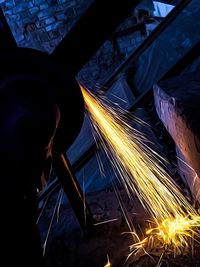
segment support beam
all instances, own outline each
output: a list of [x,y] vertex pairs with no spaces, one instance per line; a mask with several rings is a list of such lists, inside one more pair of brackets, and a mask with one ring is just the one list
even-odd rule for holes
[[115,70],[106,82],[103,87],[104,88],[109,88],[116,79],[119,74],[124,70],[126,66],[132,62],[136,61],[142,54],[157,38],[172,22],[177,16],[191,1],[192,0],[182,0],[166,17],[155,29],[141,44],[137,49],[133,51],[127,59]]
[[[199,56],[200,56],[200,41],[192,47],[190,51],[179,60],[169,71],[164,74],[161,80],[164,80],[174,76],[180,75],[183,70],[190,64]],[[153,93],[152,88],[148,88],[145,92],[138,97],[130,110],[131,112],[145,103],[148,99],[153,97]]]
[[63,153],[62,155],[61,155],[54,159],[53,165],[56,173],[58,177],[58,180],[61,184],[68,199],[81,226],[84,231],[87,235],[89,235],[93,232],[94,222],[93,217],[87,204],[84,197],[83,193],[77,180],[73,173],[73,172],[72,168],[67,158]]
[[[166,79],[170,77],[178,75],[190,64],[199,56],[200,56],[200,42],[199,42],[193,46],[190,51],[171,68],[162,78],[162,79]],[[74,171],[75,172],[79,170],[81,168],[93,157],[95,152],[97,148],[96,145],[92,145],[73,165],[72,167]],[[138,97],[133,105],[130,110],[130,111],[134,111],[135,110],[142,105],[151,98],[153,97],[153,93],[152,88],[150,88]],[[52,186],[50,189],[45,192],[45,193],[41,195],[39,200],[41,201],[47,196],[49,191],[53,190]],[[56,189],[57,184],[61,183],[57,180],[55,183],[54,188]]]
[[[71,30],[61,42],[51,55],[51,57],[59,62],[64,68],[69,75],[70,73],[72,80],[77,73],[87,62],[115,29],[128,15],[131,11],[141,0],[121,0],[117,1],[113,0],[95,0],[84,14],[78,21]],[[54,168],[60,182],[63,187],[78,220],[83,230],[86,230],[89,234],[93,229],[93,220],[92,215],[87,204],[84,200],[83,194],[71,167],[69,162],[65,156],[63,154],[54,161]]]
[[128,16],[131,11],[141,0],[117,0],[119,1],[111,0],[95,0],[88,9],[71,30],[52,53],[52,57],[56,58],[59,62],[73,74],[75,75],[87,62],[94,54],[103,43],[111,34],[122,21]]

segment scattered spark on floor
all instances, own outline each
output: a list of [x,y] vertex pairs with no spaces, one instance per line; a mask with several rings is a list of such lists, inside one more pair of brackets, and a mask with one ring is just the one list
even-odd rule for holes
[[63,188],[61,188],[60,198],[58,202],[57,209],[57,221],[56,219],[57,223],[58,223],[60,215],[60,209],[63,198],[64,192]]
[[117,218],[114,219],[111,219],[99,222],[94,224],[94,226],[96,226],[109,223],[120,220]]
[[[147,230],[146,237],[142,240],[134,244],[131,248],[131,254],[135,254],[141,249],[145,250],[145,247],[150,245],[168,248],[171,247],[177,254],[184,248],[188,248],[191,243],[191,239],[199,237],[200,216],[176,185],[171,178],[164,166],[165,159],[160,156],[150,145],[150,141],[139,131],[135,128],[131,127],[127,120],[128,113],[125,114],[120,108],[116,109],[111,106],[105,96],[96,96],[81,86],[82,93],[94,128],[97,133],[101,144],[113,167],[114,171],[130,197],[135,194],[138,198],[145,209],[148,211],[152,218],[154,226]],[[146,125],[140,119],[134,118],[135,122]],[[160,246],[156,242],[156,240],[160,242]]]
[[47,244],[49,236],[52,226],[56,213],[56,211],[57,211],[59,207],[59,203],[60,203],[63,192],[62,187],[59,191],[55,206],[54,207],[54,208],[51,219],[48,229],[47,234],[45,240],[43,244],[43,256],[45,255]]

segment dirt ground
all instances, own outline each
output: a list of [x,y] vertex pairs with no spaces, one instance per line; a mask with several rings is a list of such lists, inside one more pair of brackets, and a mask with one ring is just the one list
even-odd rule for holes
[[[84,235],[75,217],[70,205],[68,201],[63,201],[59,204],[59,208],[54,208],[58,194],[54,194],[49,201],[43,213],[39,222],[39,226],[42,236],[43,242],[46,243],[45,258],[46,267],[105,267],[108,255],[112,267],[155,267],[159,266],[168,267],[195,267],[200,266],[200,250],[197,245],[194,247],[193,256],[191,251],[175,257],[172,253],[166,253],[163,257],[160,266],[159,261],[161,252],[156,250],[150,252],[150,256],[144,253],[140,253],[133,255],[127,260],[130,251],[129,246],[135,242],[131,233],[130,233],[133,226],[141,239],[148,226],[148,216],[144,209],[138,202],[136,198],[130,199],[124,189],[119,190],[121,201],[116,196],[116,192],[111,187],[99,192],[91,193],[87,195],[87,200],[91,208],[93,215],[98,222],[103,222],[105,223],[95,226],[95,232],[90,236]],[[47,233],[52,217],[53,211],[55,215],[49,235],[48,239],[46,240]]]

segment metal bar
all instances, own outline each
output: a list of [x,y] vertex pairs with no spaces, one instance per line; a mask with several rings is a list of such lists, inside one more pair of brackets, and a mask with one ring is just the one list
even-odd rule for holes
[[61,186],[61,185],[58,181],[57,179],[54,179],[50,184],[46,190],[42,190],[39,195],[38,198],[38,202],[40,202],[44,200],[45,198],[50,197],[50,196],[55,190],[59,190]]
[[66,194],[74,212],[82,228],[85,232],[87,234],[91,234],[93,230],[94,222],[94,220],[89,208],[84,198],[84,196],[79,184],[73,172],[73,170],[67,158],[64,154],[63,154],[53,159],[53,165],[59,181],[63,187],[65,194]]
[[106,88],[109,88],[116,79],[116,78],[121,72],[129,62],[137,60],[137,59],[155,40],[170,24],[185,7],[187,5],[192,1],[190,0],[182,0],[166,17],[154,30],[139,46],[136,50],[132,52],[128,58],[117,68],[106,82],[102,88],[104,90],[106,90]]
[[[141,0],[129,1],[131,0],[121,0],[117,1],[113,0],[96,0],[88,9],[71,30],[61,42],[51,55],[55,59],[61,63],[68,73],[70,73],[73,77],[85,64],[114,30],[123,19],[125,19],[130,12],[132,8],[136,6]],[[87,204],[84,200],[82,191],[79,185],[68,160],[64,155],[62,155],[55,160],[54,161],[54,168],[69,200],[72,207],[83,230],[85,229],[89,232],[91,232],[93,228],[93,220],[92,215]]]
[[[96,0],[94,4],[90,7],[84,16],[79,21],[72,30],[55,50],[52,55],[55,58],[60,61],[63,66],[67,65],[68,71],[75,75],[94,53],[103,42],[119,23],[128,13],[131,7],[130,2],[125,5],[123,0],[123,6],[127,7],[122,9],[121,4],[111,1],[109,4],[104,2],[106,0]],[[70,165],[64,154],[54,162],[54,167],[67,196],[80,224],[83,229],[87,229],[87,232],[92,231],[93,227],[93,220],[92,215],[83,197],[83,194]],[[163,21],[160,25],[159,29],[144,41],[145,45],[141,45],[139,50],[134,54],[134,58],[138,57],[156,38],[169,24],[177,15],[189,1],[188,0],[176,7],[174,12],[171,12],[171,15],[166,18],[167,22]],[[82,158],[82,164],[78,161],[79,167],[87,161],[89,155],[92,156],[95,150],[95,146],[92,146]],[[113,16],[112,23],[110,20],[110,16],[113,12],[113,9],[115,14]],[[87,220],[87,224],[85,224],[85,217]],[[135,6],[138,1],[135,1]],[[115,77],[118,74],[114,73]],[[83,212],[85,207],[85,213]],[[107,9],[105,10],[105,5]]]
[[97,50],[115,29],[128,15],[131,11],[141,0],[117,0],[96,0],[91,5],[84,14],[77,22],[70,32],[66,36],[56,48],[51,55],[55,58],[66,68],[74,75],[81,69],[94,54]]
[[[182,57],[169,71],[165,73],[161,79],[162,80],[167,79],[170,77],[178,75],[197,57],[200,56],[200,41],[192,47],[191,50]],[[149,88],[139,96],[133,105],[130,110],[131,112],[138,108],[140,106],[151,97],[153,97],[153,95],[152,88]]]
[[[199,56],[200,56],[200,41],[192,47],[190,51],[183,56],[163,77],[162,76],[162,80],[174,76],[178,75],[190,64]],[[94,155],[97,149],[96,145],[94,144],[72,165],[72,168],[75,172],[82,168]],[[135,102],[129,111],[133,111],[150,99],[153,95],[152,88],[150,88],[142,94]],[[40,201],[46,197],[49,191],[53,190],[51,186],[50,190],[47,190],[48,192],[45,192],[45,195],[41,194],[40,199]],[[54,187],[56,190],[56,187],[60,182],[57,180],[55,183]]]
[[[198,43],[191,48],[191,50],[182,57],[167,73],[163,75],[162,80],[174,76],[178,75],[190,64],[199,56],[200,56],[200,40]],[[76,161],[73,165],[73,167],[74,171],[78,171],[94,154],[96,150],[96,145],[92,145],[80,158],[80,159]],[[129,111],[131,112],[141,106],[144,102],[148,97],[148,99],[153,96],[152,92],[152,88],[147,89],[142,95],[139,96]]]
[[13,36],[11,31],[4,14],[1,7],[0,8],[0,49],[6,49],[17,48],[17,44]]
[[130,34],[136,31],[142,31],[140,30],[145,29],[145,24],[144,22],[140,22],[138,23],[137,23],[134,25],[119,31],[117,31],[112,34],[112,38],[117,38],[122,37],[128,34]]
[[[190,64],[199,56],[200,56],[200,42],[193,46],[190,51],[179,60],[162,78],[162,80],[174,76],[178,75]],[[73,164],[73,167],[74,171],[78,171],[94,154],[96,150],[97,149],[95,145],[92,145],[80,158],[78,161]],[[142,95],[139,96],[129,111],[132,112],[143,104],[147,101],[153,96],[152,88],[147,89]]]
[[[74,75],[79,71],[95,52],[114,30],[117,26],[140,1],[136,0],[133,2],[129,0],[112,1],[100,0],[96,0],[88,9],[84,15],[76,24],[54,51],[51,55],[65,67],[67,71]],[[86,226],[84,220],[87,217],[87,230],[92,229],[93,221],[88,205],[86,209],[85,217],[83,217],[83,212],[82,208],[84,207],[83,196],[81,189],[76,179],[75,175],[73,175],[72,169],[69,169],[69,162],[62,156],[54,163],[54,167],[76,215],[83,230]],[[161,23],[158,32],[144,42],[148,45],[140,46],[140,53],[135,54],[135,56],[139,56],[155,39],[160,32],[165,28],[185,5],[185,0],[184,5],[182,4],[176,7],[176,12],[172,12],[172,15],[167,18],[167,23]],[[88,150],[93,154],[95,146]],[[110,18],[112,13],[112,19]]]

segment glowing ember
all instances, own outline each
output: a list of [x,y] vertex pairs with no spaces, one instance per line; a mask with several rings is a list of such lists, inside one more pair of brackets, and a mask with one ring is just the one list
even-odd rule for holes
[[199,216],[194,215],[194,216],[179,217],[175,218],[170,218],[166,219],[159,224],[156,227],[148,229],[146,232],[147,237],[140,241],[130,246],[130,252],[129,257],[134,254],[135,255],[142,253],[140,252],[146,253],[153,250],[155,248],[160,248],[160,255],[164,253],[167,250],[173,252],[174,255],[180,255],[183,251],[188,252],[192,249],[191,241],[196,240],[200,238],[200,220]]
[[105,267],[111,267],[111,264],[109,260],[109,256],[107,254],[107,260],[108,260],[106,265],[103,266]]
[[190,245],[189,240],[195,236],[196,235],[200,236],[199,235],[199,231],[198,229],[200,225],[200,220],[199,216],[190,216],[182,217],[178,216],[180,217],[166,219],[160,223],[157,227],[147,230],[146,234],[148,235],[152,235],[158,240],[165,246],[170,246],[174,247],[174,251],[178,254],[181,252],[181,248],[184,247],[189,247]]
[[105,98],[98,98],[81,87],[85,102],[91,117],[93,125],[113,166],[115,171],[129,194],[135,193],[142,204],[146,208],[153,218],[156,227],[147,231],[147,237],[143,240],[133,245],[131,249],[134,254],[138,249],[143,248],[153,238],[159,240],[162,246],[172,246],[179,252],[180,248],[189,246],[189,239],[198,234],[197,228],[200,224],[200,218],[196,211],[183,195],[171,179],[169,175],[164,169],[163,164],[164,159],[147,145],[148,141],[142,133],[130,126],[121,110],[116,110],[110,107]]

